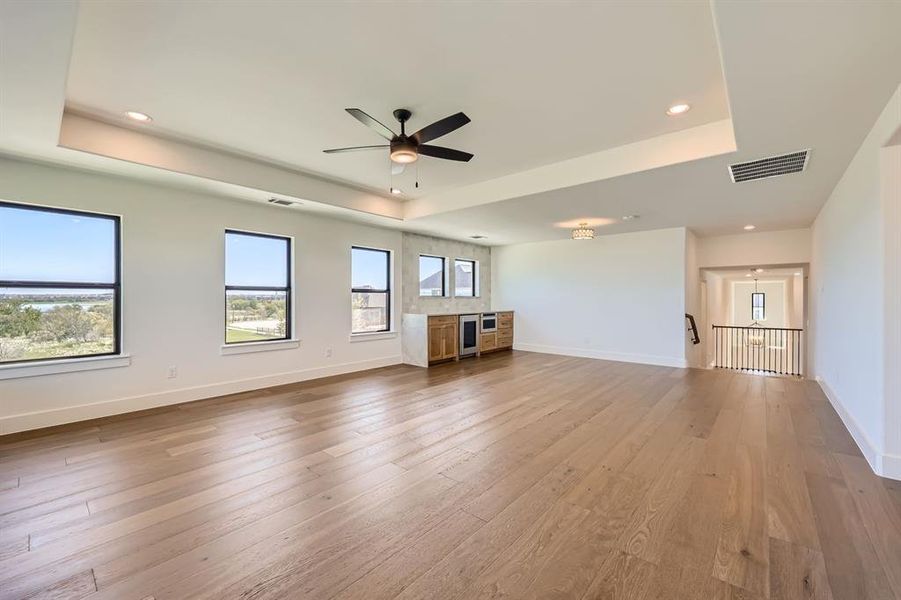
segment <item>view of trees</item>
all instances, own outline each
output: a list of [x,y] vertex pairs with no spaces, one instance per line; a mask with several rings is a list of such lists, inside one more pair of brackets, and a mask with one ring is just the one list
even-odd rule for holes
[[46,358],[78,356],[106,353],[114,351],[113,324],[113,297],[111,293],[78,296],[44,294],[26,295],[0,295],[0,362]]
[[287,321],[286,317],[287,307],[287,298],[285,293],[265,294],[257,294],[250,292],[242,292],[230,291],[227,295],[226,317],[227,319],[226,342],[258,341],[284,338],[286,334]]

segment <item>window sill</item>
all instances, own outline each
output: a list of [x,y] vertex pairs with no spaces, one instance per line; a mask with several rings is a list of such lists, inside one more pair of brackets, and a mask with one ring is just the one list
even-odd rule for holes
[[230,355],[279,350],[295,349],[300,346],[300,339],[290,339],[288,340],[280,340],[253,342],[249,342],[234,344],[222,345],[220,351],[221,355]]
[[52,360],[29,363],[20,363],[4,365],[0,365],[0,380],[20,378],[64,373],[122,367],[130,366],[130,355],[121,354],[108,356],[76,358]]
[[383,332],[361,333],[355,333],[350,335],[348,340],[352,343],[388,339],[392,339],[397,337],[397,331],[385,331]]

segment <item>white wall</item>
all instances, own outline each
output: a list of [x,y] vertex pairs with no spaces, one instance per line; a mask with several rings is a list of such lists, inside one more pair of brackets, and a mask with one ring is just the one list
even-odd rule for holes
[[716,345],[711,338],[713,334],[711,325],[728,325],[730,320],[729,300],[731,289],[725,277],[707,271],[704,275],[707,289],[707,322],[705,326],[705,335],[702,335],[702,343],[704,347],[707,365],[712,364],[715,358]]
[[[686,230],[685,255],[685,312],[694,315],[697,327],[701,328],[702,324],[700,288],[700,270],[698,264],[698,239],[693,232]],[[702,368],[704,364],[703,340],[707,332],[699,328],[699,335],[702,340],[701,344],[694,344],[691,340],[691,334],[685,335],[685,353],[687,365],[691,367]],[[685,324],[686,331],[689,326],[686,319]]]
[[516,310],[515,348],[524,350],[685,367],[685,255],[686,231],[684,227],[627,234],[602,236],[591,241],[564,240],[516,245],[494,248],[492,252],[494,278],[492,304],[497,309]]
[[734,267],[780,265],[802,265],[810,262],[811,254],[811,231],[807,229],[798,229],[768,232],[747,232],[738,234],[698,238],[698,263],[700,268]]
[[804,292],[804,275],[794,275],[789,284],[790,309],[786,326],[792,328],[807,329],[807,325],[805,322]]
[[[760,322],[763,327],[786,327],[786,314],[788,310],[788,302],[786,282],[782,280],[769,281],[763,280],[757,282],[756,290],[765,294],[765,320]],[[748,326],[752,323],[751,314],[751,294],[755,292],[755,285],[753,281],[734,281],[730,283],[732,288],[731,301],[731,318],[728,325],[741,326]]]
[[[886,455],[884,472],[901,480],[901,367],[901,299],[901,114],[897,115],[899,126],[892,138],[892,146],[881,150],[883,225],[885,245],[885,291],[884,354],[886,361],[884,384],[886,415]],[[896,101],[897,112],[901,113],[901,101]]]
[[896,389],[886,390],[885,383],[898,368],[899,355],[885,357],[885,351],[891,347],[884,335],[886,324],[892,322],[893,315],[886,312],[886,264],[887,240],[897,239],[901,231],[885,229],[892,222],[887,216],[900,200],[896,191],[883,187],[885,167],[898,168],[883,164],[886,151],[883,147],[901,125],[901,91],[899,87],[861,146],[814,223],[812,242],[812,265],[810,281],[810,306],[812,331],[813,368],[825,391],[876,472],[901,479],[901,417]]
[[[404,313],[448,313],[481,312],[491,309],[491,247],[411,233],[404,233],[403,238],[403,276],[402,280]],[[446,297],[419,297],[419,256],[422,254],[445,257],[448,273],[446,284]],[[458,258],[478,261],[479,281],[477,288],[478,297],[453,297],[454,286],[454,260]]]
[[[0,199],[122,215],[123,251],[124,351],[132,357],[128,367],[4,380],[0,381],[0,433],[61,423],[400,362],[401,348],[399,336],[356,342],[350,341],[350,248],[352,244],[391,249],[395,259],[393,285],[396,293],[399,285],[401,232],[311,216],[296,210],[237,201],[111,177],[0,158]],[[238,355],[221,355],[224,315],[224,254],[223,229],[246,229],[295,237],[295,326],[300,348]],[[400,294],[394,293],[392,314],[399,320]],[[178,366],[178,378],[167,379],[168,366]]]

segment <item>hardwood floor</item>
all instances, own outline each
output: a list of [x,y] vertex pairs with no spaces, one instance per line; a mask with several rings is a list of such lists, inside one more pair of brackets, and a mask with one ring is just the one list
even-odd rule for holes
[[0,598],[71,598],[139,600],[254,598],[373,599],[527,598],[732,599],[833,598],[837,600],[901,598],[901,484],[875,477],[815,383],[714,371],[684,370],[517,352],[423,369],[399,366],[0,438]]

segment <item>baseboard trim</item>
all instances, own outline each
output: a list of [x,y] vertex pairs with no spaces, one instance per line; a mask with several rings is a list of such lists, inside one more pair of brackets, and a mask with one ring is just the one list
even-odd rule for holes
[[154,408],[269,387],[378,368],[403,363],[399,355],[287,372],[145,394],[81,405],[14,415],[0,418],[0,435],[8,434]]
[[901,479],[901,457],[892,455],[885,455],[879,450],[856,420],[847,410],[827,381],[819,376],[814,378],[849,432],[874,473],[880,476],[895,479]]
[[625,353],[609,352],[578,348],[574,348],[524,343],[514,343],[514,349],[518,350],[534,352],[594,359],[672,367],[679,368],[687,368],[687,361],[683,358],[679,358],[651,355]]
[[892,479],[901,481],[901,455],[885,454],[882,458],[882,471],[881,476]]

